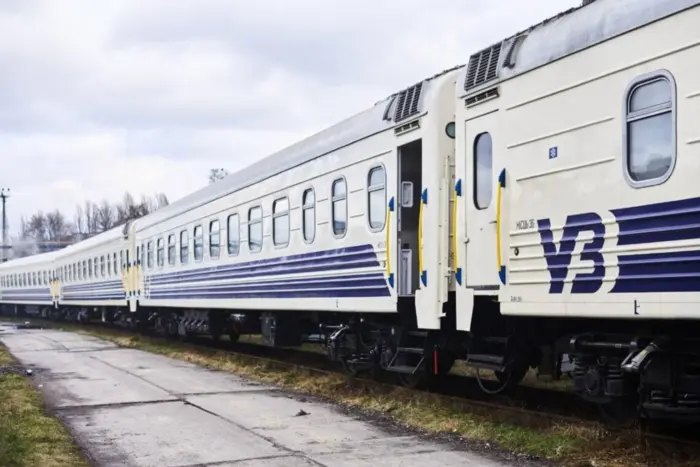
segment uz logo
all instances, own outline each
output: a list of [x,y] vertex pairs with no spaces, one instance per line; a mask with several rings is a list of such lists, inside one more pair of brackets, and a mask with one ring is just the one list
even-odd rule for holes
[[595,269],[589,273],[578,273],[574,278],[571,293],[594,293],[599,290],[602,285],[605,273],[604,260],[600,251],[604,244],[605,227],[600,216],[594,213],[586,213],[568,216],[564,228],[558,251],[554,242],[550,219],[543,219],[538,221],[538,228],[551,280],[549,292],[559,294],[563,292],[564,284],[567,277],[573,251],[576,244],[576,240],[581,232],[593,231],[593,239],[585,244],[581,254],[581,261],[592,261]]

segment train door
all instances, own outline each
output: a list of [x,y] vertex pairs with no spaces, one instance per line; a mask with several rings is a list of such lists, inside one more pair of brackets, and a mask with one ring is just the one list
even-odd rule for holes
[[474,290],[475,294],[497,294],[499,287],[499,275],[502,263],[497,238],[499,208],[498,203],[498,176],[501,169],[494,164],[494,150],[497,146],[496,124],[498,113],[491,113],[484,116],[465,122],[465,154],[461,156],[466,158],[466,185],[464,205],[466,214],[466,275],[465,279],[466,286]]
[[419,225],[420,199],[422,188],[422,140],[417,140],[402,146],[398,150],[397,225],[397,289],[399,301],[399,310],[415,317],[415,310],[414,297],[420,281],[419,256]]

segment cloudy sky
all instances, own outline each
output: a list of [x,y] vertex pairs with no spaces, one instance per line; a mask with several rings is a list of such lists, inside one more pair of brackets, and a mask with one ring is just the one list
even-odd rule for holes
[[361,110],[397,90],[451,66],[468,62],[469,54],[576,4],[581,0],[253,0],[0,0],[0,187],[10,187],[13,193],[7,209],[12,233],[18,230],[20,216],[59,208],[71,219],[77,202],[120,199],[126,189],[136,195],[165,192],[172,201],[206,185],[209,168],[222,167],[231,172]]

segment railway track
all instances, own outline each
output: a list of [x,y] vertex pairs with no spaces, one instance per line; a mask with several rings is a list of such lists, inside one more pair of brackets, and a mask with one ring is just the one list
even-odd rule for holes
[[[576,396],[563,391],[531,387],[522,385],[514,387],[510,391],[495,395],[483,393],[475,377],[447,374],[431,380],[421,389],[400,388],[408,393],[429,393],[433,396],[448,401],[465,411],[487,413],[497,419],[531,426],[544,427],[557,424],[584,425],[594,429],[605,430],[610,437],[635,434],[643,450],[649,454],[680,457],[686,459],[700,459],[700,441],[695,428],[651,425],[642,422],[620,426],[606,423],[595,405],[586,403]],[[292,371],[314,376],[343,375],[348,386],[360,389],[370,389],[376,393],[395,391],[400,386],[392,373],[384,372],[370,376],[351,376],[345,373],[341,364],[330,360],[323,353],[295,348],[278,348],[241,340],[234,342],[197,336],[179,342],[197,349],[207,351],[214,350],[226,352],[243,362],[277,370]],[[119,326],[93,322],[85,323],[64,322],[33,318],[28,319],[48,328],[60,328],[67,324],[70,329],[89,328],[96,330],[108,330],[118,336],[131,337],[142,334]],[[147,333],[147,337],[169,343],[174,341],[155,333]]]

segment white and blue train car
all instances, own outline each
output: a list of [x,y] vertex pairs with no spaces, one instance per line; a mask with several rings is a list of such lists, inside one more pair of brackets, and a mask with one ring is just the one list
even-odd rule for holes
[[400,323],[396,316],[405,315],[407,327],[439,330],[449,290],[449,191],[453,175],[453,91],[458,70],[449,70],[402,91],[356,115],[134,222],[134,241],[141,272],[137,294],[139,308],[160,310],[158,315],[170,323],[169,329],[193,332],[205,329],[218,335],[232,330],[215,322],[216,311],[260,313],[278,322],[298,321],[304,315],[315,321],[318,313],[373,316],[378,320]]
[[60,294],[58,299],[59,305],[65,312],[109,312],[110,316],[114,316],[114,312],[128,309],[127,294],[126,256],[129,249],[128,225],[119,226],[69,246],[59,251],[55,261]]
[[58,252],[49,252],[16,259],[0,264],[0,305],[13,313],[17,311],[16,307],[20,307],[31,314],[43,313],[54,307],[57,296],[56,282],[54,280],[54,261]]
[[552,367],[549,357],[558,346],[574,356],[574,389],[588,399],[605,406],[631,402],[640,392],[642,412],[650,416],[700,418],[700,328],[697,321],[700,298],[700,193],[697,182],[700,164],[700,4],[697,0],[598,0],[520,33],[472,56],[457,88],[457,186],[457,328],[488,339],[475,338],[468,361],[477,366],[520,376],[529,363]]

